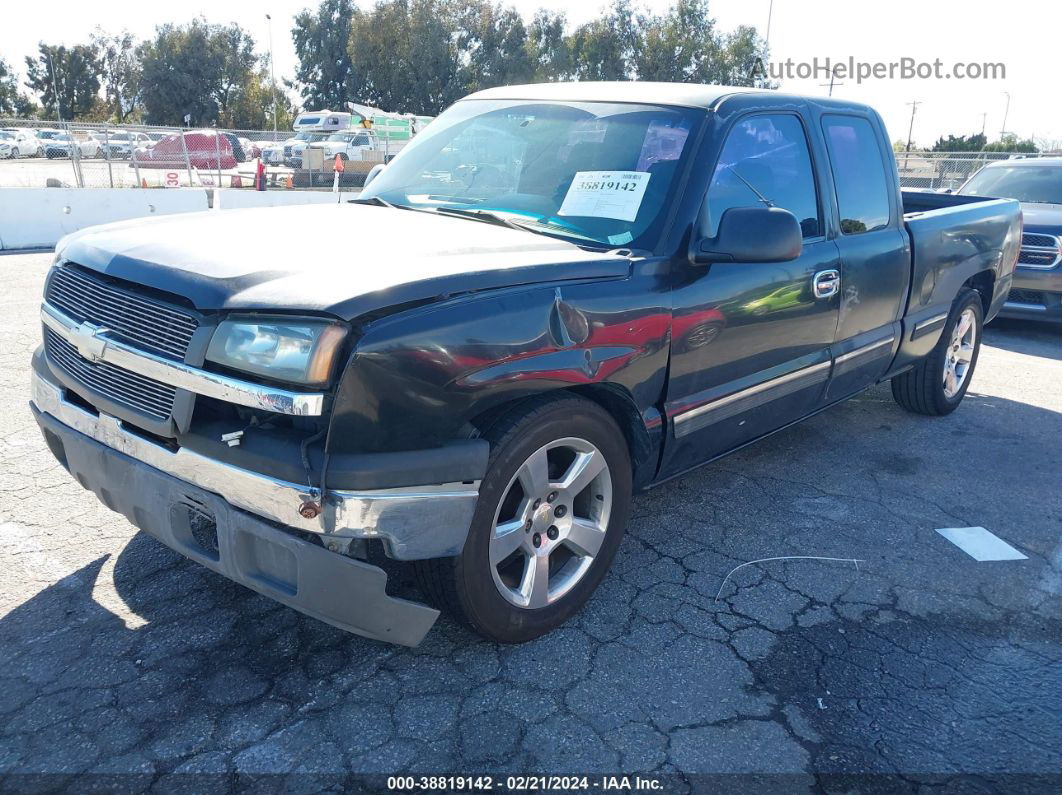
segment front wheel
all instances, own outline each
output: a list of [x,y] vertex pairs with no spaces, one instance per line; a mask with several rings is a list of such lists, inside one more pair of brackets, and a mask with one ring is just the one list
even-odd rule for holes
[[932,416],[941,416],[951,413],[959,406],[969,387],[979,354],[983,321],[983,310],[980,294],[972,289],[965,289],[954,303],[937,345],[918,365],[891,380],[892,393],[897,403],[907,411]]
[[491,443],[491,459],[465,546],[458,557],[420,562],[417,566],[418,580],[428,596],[484,636],[507,644],[533,639],[561,625],[581,608],[603,579],[618,548],[627,523],[631,493],[631,465],[624,435],[610,415],[595,404],[577,397],[544,398],[522,404],[490,424],[483,434]]

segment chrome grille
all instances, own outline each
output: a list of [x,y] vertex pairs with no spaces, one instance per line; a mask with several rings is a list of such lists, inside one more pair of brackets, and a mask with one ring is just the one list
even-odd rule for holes
[[163,422],[171,415],[175,394],[175,388],[143,376],[103,362],[91,362],[81,357],[76,348],[49,328],[44,328],[45,348],[49,359],[80,382],[116,402]]
[[1052,235],[1037,233],[1023,233],[1022,246],[1043,247],[1052,247],[1057,248],[1058,244],[1058,239]]
[[184,359],[187,348],[198,323],[190,315],[104,283],[68,266],[56,270],[48,286],[46,301],[79,322],[87,321],[107,329],[110,336],[147,351],[180,361]]
[[1017,263],[1029,268],[1050,269],[1062,262],[1062,243],[1056,236],[1040,233],[1024,233],[1022,239],[1022,245]]

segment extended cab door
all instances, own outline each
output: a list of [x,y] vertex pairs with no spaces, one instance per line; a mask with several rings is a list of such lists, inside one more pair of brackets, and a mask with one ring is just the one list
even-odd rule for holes
[[828,392],[830,401],[843,398],[870,385],[885,373],[899,344],[901,314],[906,303],[911,271],[911,253],[908,236],[902,227],[902,213],[892,153],[879,118],[871,111],[824,112],[820,120],[829,160],[837,215],[828,220],[837,228],[836,240],[841,260],[841,292],[837,334],[834,348],[835,364]]
[[714,235],[723,212],[731,207],[755,205],[763,198],[795,214],[803,230],[803,252],[797,260],[778,263],[714,263],[709,266],[679,263],[673,293],[673,319],[670,373],[665,407],[674,434],[666,449],[661,475],[674,474],[804,416],[822,405],[831,364],[830,350],[837,326],[839,261],[837,247],[826,237],[819,186],[824,172],[821,153],[813,154],[805,117],[794,111],[739,115],[728,128],[706,194],[702,225],[707,236]]

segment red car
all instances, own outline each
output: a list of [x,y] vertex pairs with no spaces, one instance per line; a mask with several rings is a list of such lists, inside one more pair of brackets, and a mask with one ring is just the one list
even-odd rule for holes
[[188,166],[205,170],[228,169],[235,168],[238,162],[228,137],[213,131],[192,131],[165,136],[149,149],[139,149],[133,154],[138,167],[159,168],[180,168]]

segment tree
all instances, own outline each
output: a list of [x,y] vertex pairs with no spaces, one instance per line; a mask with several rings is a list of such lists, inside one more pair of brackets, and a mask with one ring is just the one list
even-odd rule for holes
[[455,23],[446,0],[384,0],[367,13],[357,13],[352,23],[349,51],[353,67],[352,96],[359,100],[397,112],[434,115],[466,93],[462,84],[455,40]]
[[139,45],[128,31],[115,35],[107,35],[98,27],[92,37],[92,44],[96,51],[107,109],[111,118],[118,123],[124,123],[141,113],[141,103],[143,45]]
[[351,40],[352,30],[359,13],[354,7],[352,0],[322,0],[316,12],[305,10],[296,16],[292,36],[299,64],[296,70],[296,83],[307,106],[320,109],[342,109],[347,101],[351,101],[354,81],[352,57],[348,49]]
[[985,145],[984,151],[993,152],[1035,153],[1040,150],[1032,139],[1026,139],[1022,140],[1012,133],[1007,133],[1002,136],[1000,140]]
[[573,78],[580,80],[629,80],[636,76],[635,61],[641,48],[640,33],[636,16],[628,0],[616,0],[610,11],[600,19],[580,25],[569,37],[569,48],[572,54]]
[[17,79],[6,60],[0,58],[0,114],[11,114],[15,113],[15,105],[18,93],[17,84]]
[[70,120],[84,117],[92,113],[97,103],[100,86],[99,76],[100,69],[94,48],[90,45],[79,45],[69,48],[62,45],[48,45],[41,42],[38,47],[39,53],[37,59],[26,57],[27,75],[26,86],[39,95],[46,109],[54,112],[57,104],[61,119]]
[[709,17],[706,0],[680,0],[663,15],[643,16],[640,21],[642,41],[634,60],[635,71],[641,80],[684,82],[707,82],[701,79],[720,61],[720,41],[715,32],[715,21]]
[[254,41],[237,23],[226,26],[208,24],[203,20],[195,20],[186,26],[164,25],[157,28],[155,38],[142,47],[142,98],[148,121],[153,124],[183,125],[186,114],[193,125],[220,125],[234,127],[264,126],[263,118],[271,118],[272,98],[265,94],[268,85],[261,58],[254,51]]
[[452,0],[449,10],[456,35],[456,43],[460,66],[458,78],[467,93],[500,85],[525,83],[531,80],[534,70],[527,44],[527,30],[520,15],[513,8],[505,8],[488,0]]
[[987,137],[982,133],[956,136],[952,135],[948,135],[946,139],[943,136],[939,137],[931,148],[931,151],[950,152],[977,152],[982,150],[987,144]]
[[562,12],[553,13],[545,9],[539,9],[528,28],[526,45],[532,71],[532,81],[537,82],[567,80],[572,78],[572,53],[565,33],[567,25],[566,17]]

